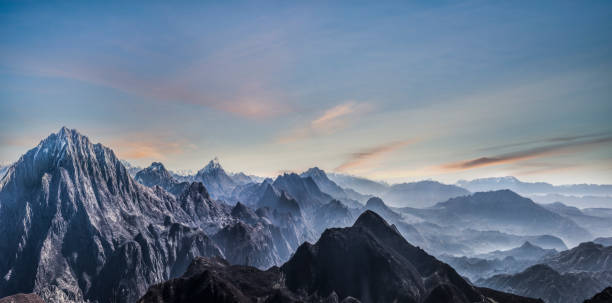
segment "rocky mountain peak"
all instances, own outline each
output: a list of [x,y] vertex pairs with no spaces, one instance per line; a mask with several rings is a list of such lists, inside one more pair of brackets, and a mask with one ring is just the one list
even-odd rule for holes
[[373,197],[369,199],[368,199],[366,203],[366,208],[375,207],[382,207],[387,208],[383,200],[378,197]]
[[205,172],[211,172],[219,170],[223,170],[222,166],[221,166],[218,158],[216,157],[213,158],[213,159],[209,161],[209,163],[200,171]]
[[320,177],[323,178],[327,178],[326,172],[317,167],[313,167],[311,168],[310,168],[301,175],[306,176],[311,176],[314,178]]
[[383,230],[387,228],[391,231],[396,232],[396,230],[389,224],[379,215],[375,212],[370,210],[366,210],[359,216],[353,225],[353,227],[363,227],[369,229],[378,231],[382,229]]
[[196,198],[202,198],[208,200],[210,199],[210,196],[205,186],[200,182],[192,182],[187,190],[181,195],[181,199],[183,199],[187,197]]

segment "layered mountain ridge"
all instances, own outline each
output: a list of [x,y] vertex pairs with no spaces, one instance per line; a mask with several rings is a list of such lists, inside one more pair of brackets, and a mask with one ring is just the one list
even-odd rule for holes
[[220,259],[196,259],[183,277],[153,286],[138,302],[144,303],[153,302],[183,302],[195,299],[218,302],[485,302],[539,302],[535,300],[477,288],[464,281],[452,268],[405,241],[396,228],[372,211],[365,211],[351,227],[327,229],[315,244],[305,243],[300,246],[292,258],[280,268],[274,267],[264,271],[242,266],[232,266]]

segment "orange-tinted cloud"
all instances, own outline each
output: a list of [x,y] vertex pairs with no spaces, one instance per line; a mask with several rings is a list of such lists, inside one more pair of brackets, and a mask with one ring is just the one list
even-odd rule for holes
[[445,164],[440,167],[442,170],[451,171],[463,170],[482,167],[512,163],[518,162],[530,159],[539,158],[561,153],[572,153],[580,151],[586,148],[592,147],[603,144],[612,143],[612,137],[600,137],[595,139],[564,142],[564,143],[542,146],[524,150],[508,153],[492,156],[486,156],[468,160]]
[[319,116],[314,119],[307,125],[296,128],[292,130],[287,134],[280,137],[278,141],[282,143],[291,142],[316,136],[318,135],[331,134],[347,127],[353,123],[355,118],[370,110],[371,106],[368,104],[351,101],[333,107],[326,110]]
[[166,159],[167,156],[183,153],[186,149],[194,148],[193,145],[186,142],[179,141],[168,138],[143,135],[128,136],[111,141],[110,147],[116,152],[119,158],[126,159],[152,159],[159,160]]
[[356,168],[357,168],[378,158],[385,154],[392,152],[401,148],[413,142],[414,141],[407,140],[403,141],[397,141],[388,143],[374,147],[358,152],[351,154],[350,158],[335,169],[336,171],[343,172]]

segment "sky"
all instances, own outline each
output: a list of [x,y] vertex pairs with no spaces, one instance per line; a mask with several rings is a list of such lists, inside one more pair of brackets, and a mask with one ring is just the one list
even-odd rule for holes
[[547,181],[555,184],[578,183],[612,183],[612,1],[305,1],[248,1],[114,2],[0,1],[0,162],[11,163],[46,136],[66,125],[113,149],[119,157],[142,167],[159,160],[172,170],[198,170],[215,156],[227,170],[267,176],[317,166],[327,171],[357,175],[393,183],[429,179],[452,183],[457,180],[512,175],[528,181]]

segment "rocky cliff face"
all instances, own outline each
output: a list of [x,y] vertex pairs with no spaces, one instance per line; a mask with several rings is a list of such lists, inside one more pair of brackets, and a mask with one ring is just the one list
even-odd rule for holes
[[7,173],[0,183],[0,231],[4,236],[0,238],[0,277],[0,296],[21,292],[36,292],[49,302],[77,302],[85,300],[104,302],[132,302],[146,290],[147,285],[164,280],[181,273],[194,256],[221,256],[221,252],[206,234],[183,223],[192,222],[189,215],[168,194],[158,193],[134,181],[112,151],[99,144],[93,144],[83,135],[63,127],[59,132],[50,136],[24,155]]
[[[63,128],[57,133],[51,135],[23,156],[7,172],[0,182],[0,231],[4,236],[0,237],[0,297],[21,292],[35,292],[48,302],[133,302],[144,293],[149,285],[181,275],[196,256],[223,256],[235,263],[267,268],[274,265],[280,265],[303,241],[312,239],[312,234],[301,216],[291,214],[291,199],[282,196],[280,202],[290,205],[286,208],[267,208],[258,213],[241,204],[234,207],[213,199],[204,185],[198,181],[190,184],[176,183],[161,164],[154,164],[139,174],[139,181],[154,187],[147,187],[135,181],[109,148],[90,142],[88,138],[73,130]],[[169,193],[176,184],[181,184],[182,192]],[[213,163],[206,172],[221,171]]]
[[150,166],[138,172],[135,176],[135,180],[148,187],[159,186],[172,194],[177,195],[185,191],[190,184],[187,182],[180,182],[173,177],[166,169],[162,163],[158,162],[153,162]]
[[182,277],[154,286],[140,299],[139,303],[160,302],[168,303],[197,301],[216,302],[415,302],[540,302],[535,300],[472,286],[463,280],[452,268],[405,241],[397,230],[374,212],[367,211],[360,216],[352,227],[328,229],[316,244],[303,243],[291,259],[280,268],[276,267],[263,271],[250,267],[232,265],[221,259],[197,258]]

